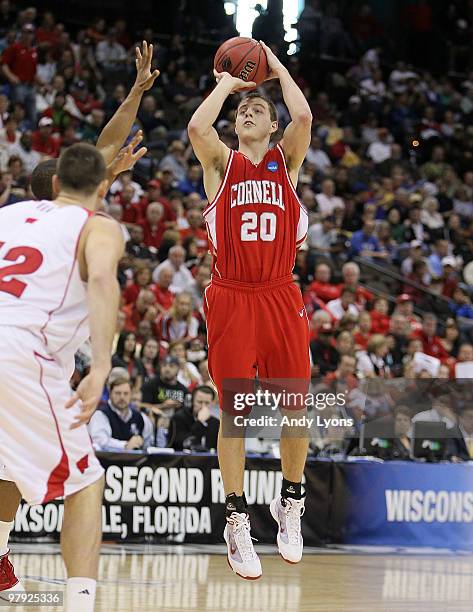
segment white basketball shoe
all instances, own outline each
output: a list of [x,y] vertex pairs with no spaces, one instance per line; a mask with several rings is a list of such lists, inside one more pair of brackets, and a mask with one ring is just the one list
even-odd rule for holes
[[224,530],[224,538],[227,544],[227,558],[229,566],[236,574],[242,578],[250,580],[255,580],[261,577],[262,573],[261,563],[254,549],[253,542],[250,532],[250,523],[248,514],[233,512],[227,519],[227,523]]
[[270,504],[270,511],[272,516],[278,525],[277,541],[279,552],[284,560],[290,563],[297,563],[302,559],[303,545],[303,538],[301,532],[301,518],[305,511],[304,502],[304,498],[297,500],[290,498],[285,498],[283,503],[281,497],[276,497]]

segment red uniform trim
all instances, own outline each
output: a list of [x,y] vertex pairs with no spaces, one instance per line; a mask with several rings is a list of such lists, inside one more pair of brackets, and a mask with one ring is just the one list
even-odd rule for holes
[[206,209],[202,213],[204,217],[215,207],[218,200],[225,187],[228,177],[231,165],[232,160],[234,155],[234,151],[230,149],[230,154],[227,163],[223,179],[221,183],[218,191],[214,199],[208,205]]
[[[207,291],[212,285],[213,280],[207,286],[204,291],[204,297],[205,301],[204,308],[204,313],[206,321],[206,331],[207,347],[210,352],[209,333],[208,316],[210,310],[208,300],[206,295]],[[217,392],[218,397],[219,401],[219,407],[222,411],[222,404],[223,400],[222,397],[222,390],[217,386],[212,377],[211,369],[209,363],[208,366],[209,377]]]
[[[42,502],[43,504],[55,498],[64,496],[64,484],[70,475],[69,462],[64,446],[61,435],[57,418],[55,414],[50,395],[45,387],[43,378],[44,374],[43,367],[40,360],[45,358],[34,350],[34,357],[38,364],[40,369],[39,383],[46,397],[55,425],[58,438],[62,453],[60,461],[52,471],[49,476],[47,484],[47,490]],[[50,359],[45,360],[50,361]]]
[[305,213],[306,214],[308,214],[307,210],[303,205],[300,200],[287,168],[284,152],[280,144],[277,144],[276,147],[280,152],[283,162],[283,164],[286,176],[291,189],[292,189],[294,195],[297,200],[298,201],[301,208]]

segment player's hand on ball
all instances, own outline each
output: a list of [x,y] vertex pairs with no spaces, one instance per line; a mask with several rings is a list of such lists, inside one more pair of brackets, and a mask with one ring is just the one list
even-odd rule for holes
[[282,63],[268,46],[264,42],[260,40],[260,43],[266,54],[269,73],[265,80],[278,79],[280,70],[285,68]]
[[77,402],[80,402],[80,413],[75,419],[71,427],[72,430],[84,424],[88,423],[96,408],[102,396],[104,385],[108,372],[99,371],[92,368],[89,373],[80,383],[74,393],[65,405],[66,409],[75,406]]
[[138,46],[135,50],[136,57],[135,61],[137,73],[134,87],[138,88],[142,91],[147,91],[153,86],[154,82],[160,73],[158,69],[151,72],[151,65],[153,57],[153,44],[148,45],[146,41],[143,41],[142,52]]
[[223,72],[219,73],[214,68],[213,72],[218,85],[222,81],[228,83],[232,86],[230,93],[235,93],[239,91],[242,91],[255,88],[256,87],[256,83],[252,81],[245,81],[237,77],[232,76],[229,72]]

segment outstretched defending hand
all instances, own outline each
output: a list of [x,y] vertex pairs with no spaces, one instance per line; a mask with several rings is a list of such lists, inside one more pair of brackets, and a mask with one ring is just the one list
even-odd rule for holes
[[151,65],[153,57],[153,44],[148,45],[146,41],[143,41],[142,52],[138,46],[135,50],[136,56],[135,62],[137,74],[134,86],[142,91],[147,91],[153,86],[154,82],[161,72],[157,69],[151,72]]
[[213,72],[215,77],[218,85],[222,81],[232,86],[230,93],[235,93],[239,91],[243,91],[255,88],[257,86],[255,82],[251,81],[245,81],[237,77],[232,76],[229,72],[222,72],[220,73],[215,70]]
[[107,169],[110,175],[116,176],[121,173],[133,168],[136,162],[147,153],[147,147],[142,147],[136,151],[133,150],[140,144],[143,138],[143,134],[142,130],[138,130],[133,138],[127,146],[123,147]]
[[108,372],[99,371],[92,368],[89,373],[80,383],[74,393],[65,405],[66,408],[71,408],[79,401],[81,402],[80,407],[80,414],[76,417],[74,422],[71,426],[71,430],[77,428],[84,424],[87,424],[92,416],[102,395],[105,382]]
[[279,73],[281,69],[284,69],[284,66],[274,53],[262,40],[259,41],[263,48],[266,54],[267,62],[269,71],[265,81],[273,79],[279,78]]

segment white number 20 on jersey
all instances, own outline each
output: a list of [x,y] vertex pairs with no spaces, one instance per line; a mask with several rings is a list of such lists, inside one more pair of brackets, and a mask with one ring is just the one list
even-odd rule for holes
[[277,218],[275,214],[271,212],[264,212],[258,215],[256,212],[246,212],[242,214],[241,237],[241,241],[257,241],[259,236],[262,241],[274,241],[276,234],[276,228]]

